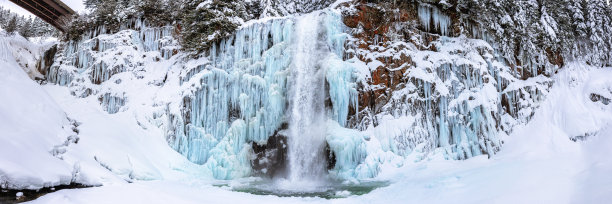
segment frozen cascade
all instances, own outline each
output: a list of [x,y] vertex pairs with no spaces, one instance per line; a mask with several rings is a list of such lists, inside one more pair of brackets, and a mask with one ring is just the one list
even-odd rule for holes
[[289,47],[293,34],[293,21],[289,19],[276,19],[263,23],[255,23],[238,30],[234,36],[223,40],[210,49],[209,56],[210,60],[192,67],[188,65],[185,73],[180,79],[184,87],[194,87],[185,93],[182,116],[173,118],[169,142],[176,150],[193,162],[207,165],[214,177],[220,179],[230,179],[250,174],[250,167],[248,154],[250,150],[249,142],[265,143],[272,134],[281,127],[285,117],[288,67],[291,61],[291,53]]
[[99,100],[105,111],[106,111],[111,114],[113,114],[119,112],[120,108],[125,105],[125,98],[111,95],[111,93],[106,93],[99,97]]
[[[354,70],[350,63],[342,60],[345,42],[348,36],[345,31],[339,14],[329,11],[323,11],[301,17],[283,18],[249,24],[238,30],[234,36],[225,39],[213,46],[209,52],[208,59],[194,65],[189,62],[181,75],[181,83],[183,87],[190,87],[183,99],[183,115],[172,118],[168,139],[171,146],[195,163],[204,164],[210,169],[213,176],[219,179],[229,179],[250,175],[249,153],[251,149],[250,142],[265,144],[269,138],[285,124],[289,125],[290,132],[289,157],[309,161],[306,167],[291,171],[296,179],[312,174],[321,174],[325,172],[324,155],[323,151],[326,137],[325,127],[329,108],[329,116],[344,126],[350,107],[356,107],[357,95]],[[291,136],[310,132],[320,129],[319,133],[305,137]],[[307,158],[304,152],[315,153],[319,158]],[[328,95],[333,107],[325,107],[325,101]],[[290,147],[301,147],[313,144],[308,150]],[[294,19],[300,19],[300,25],[294,24]],[[330,91],[326,93],[326,82]],[[301,99],[308,101],[295,103]],[[300,172],[306,168],[308,172]]]
[[98,99],[103,110],[111,114],[119,112],[129,100],[129,96],[119,89],[108,87],[121,84],[121,78],[112,79],[115,75],[125,72],[140,73],[134,75],[138,78],[142,78],[142,73],[147,72],[146,62],[167,60],[178,52],[178,41],[171,36],[175,28],[171,26],[153,27],[147,27],[146,21],[141,19],[130,19],[123,23],[119,32],[111,33],[102,25],[86,33],[79,40],[72,40],[59,45],[53,64],[45,70],[41,70],[45,75],[48,82],[70,87],[73,95],[84,98],[92,95]]
[[321,58],[323,54],[322,48],[325,42],[321,37],[319,28],[321,23],[320,18],[325,16],[318,16],[319,12],[307,15],[299,19],[296,26],[295,52],[292,67],[294,84],[292,88],[291,109],[291,114],[289,124],[290,132],[289,139],[289,179],[293,182],[298,182],[306,180],[314,180],[322,178],[325,170],[325,157],[324,152],[326,127],[325,129],[325,88],[324,71],[321,67]]

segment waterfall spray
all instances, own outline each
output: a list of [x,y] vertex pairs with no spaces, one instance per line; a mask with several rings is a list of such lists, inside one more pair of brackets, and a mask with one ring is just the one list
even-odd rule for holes
[[325,50],[325,39],[319,39],[324,37],[321,27],[321,13],[317,12],[301,17],[296,26],[295,52],[293,62],[291,66],[295,81],[292,87],[292,95],[290,98],[290,114],[291,114],[289,126],[290,133],[289,142],[289,179],[291,182],[316,181],[324,177],[325,173],[325,158],[324,151],[326,129],[325,128],[326,115],[325,108],[325,71],[321,67],[321,61],[326,53]]

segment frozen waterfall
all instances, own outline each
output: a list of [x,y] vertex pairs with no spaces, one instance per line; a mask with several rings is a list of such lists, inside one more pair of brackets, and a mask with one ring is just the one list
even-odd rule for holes
[[237,31],[235,35],[223,40],[211,48],[207,61],[187,67],[181,82],[183,87],[189,87],[184,96],[183,105],[184,110],[183,115],[173,118],[171,129],[176,131],[169,135],[170,144],[178,151],[194,162],[208,167],[215,178],[222,179],[230,179],[251,175],[251,144],[266,145],[269,138],[280,132],[287,137],[287,157],[286,176],[292,181],[310,181],[314,178],[322,178],[326,173],[326,160],[325,149],[327,120],[331,118],[342,126],[346,124],[349,108],[357,106],[356,79],[353,68],[350,63],[343,61],[344,46],[348,36],[338,13],[326,10],[300,16],[281,18],[248,24]]

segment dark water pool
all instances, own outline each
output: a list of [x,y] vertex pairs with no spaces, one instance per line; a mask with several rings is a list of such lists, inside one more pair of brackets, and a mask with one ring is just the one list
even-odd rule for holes
[[318,197],[328,199],[344,198],[355,195],[363,195],[369,193],[375,189],[388,186],[390,182],[384,181],[370,181],[352,182],[354,183],[334,181],[326,182],[320,185],[307,187],[303,189],[294,187],[290,188],[284,188],[283,185],[279,185],[277,181],[263,179],[261,180],[254,180],[243,182],[239,182],[239,184],[218,184],[217,186],[231,189],[233,191],[248,193],[258,195],[275,195],[281,197]]

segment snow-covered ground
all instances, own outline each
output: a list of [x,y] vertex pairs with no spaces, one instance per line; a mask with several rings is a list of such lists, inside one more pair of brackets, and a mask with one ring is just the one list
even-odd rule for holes
[[[604,203],[612,197],[612,157],[612,114],[612,106],[590,99],[590,93],[596,93],[609,98],[612,93],[612,68],[596,69],[580,63],[574,63],[565,67],[555,78],[555,83],[548,97],[529,124],[517,127],[514,133],[504,139],[505,144],[501,151],[489,159],[485,155],[462,161],[446,160],[434,156],[430,160],[414,162],[415,158],[408,157],[401,168],[384,168],[377,179],[392,182],[389,186],[377,189],[366,195],[337,199],[327,200],[320,198],[312,198],[261,196],[231,191],[226,187],[212,187],[213,181],[202,179],[186,178],[149,181],[136,181],[132,183],[118,182],[95,188],[63,190],[43,196],[31,203],[225,203],[229,202],[242,203],[307,203],[312,202],[335,203],[446,203],[452,202],[471,203]],[[67,114],[86,121],[105,121],[110,123],[93,123],[88,127],[82,126],[82,131],[100,131],[105,128],[119,130],[127,127],[109,120],[108,115],[94,114],[90,112],[74,113]],[[61,94],[63,87],[47,87],[46,90],[50,92],[62,107],[75,106]],[[113,140],[99,139],[92,147],[98,146],[101,150],[107,144],[114,144]],[[572,142],[569,138],[590,133],[585,141]]]

